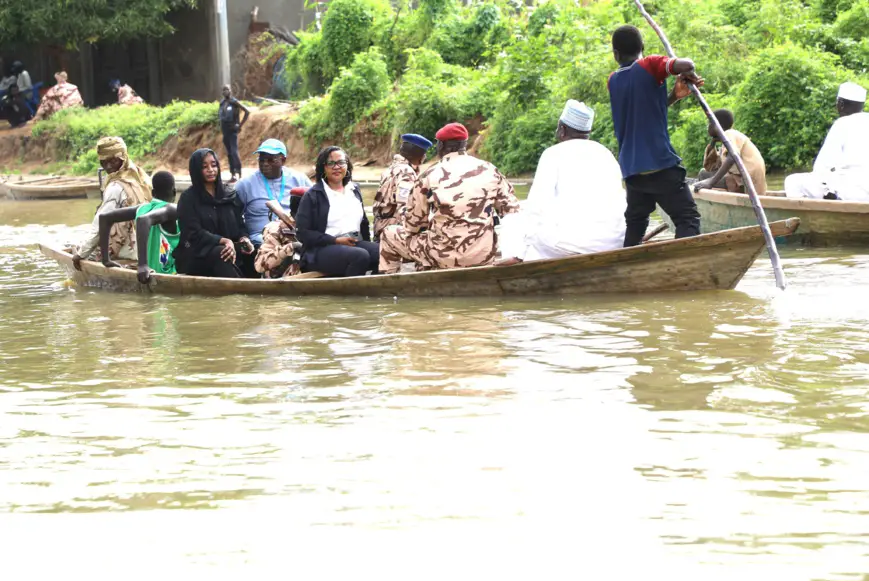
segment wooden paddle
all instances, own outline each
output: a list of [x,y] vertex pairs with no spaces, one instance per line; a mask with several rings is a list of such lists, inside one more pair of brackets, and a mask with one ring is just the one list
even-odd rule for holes
[[[709,120],[717,130],[722,139],[722,143],[734,160],[741,174],[745,188],[753,207],[758,223],[761,228],[773,268],[777,287],[783,290],[786,288],[786,281],[775,242],[752,180],[739,153],[724,133],[723,129],[697,87],[689,83],[689,88]],[[678,58],[663,31],[645,9],[641,0],[633,0],[642,15],[659,37],[668,55],[672,58]]]
[[289,227],[295,228],[295,222],[293,218],[285,212],[283,208],[277,201],[273,200],[266,201],[266,205],[272,213],[280,219],[283,223]]

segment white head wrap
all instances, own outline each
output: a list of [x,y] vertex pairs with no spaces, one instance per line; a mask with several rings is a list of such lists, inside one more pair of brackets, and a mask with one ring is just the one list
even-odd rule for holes
[[867,95],[867,90],[858,84],[851,82],[846,82],[839,87],[838,98],[850,101],[865,103]]
[[560,118],[561,123],[578,131],[585,132],[590,132],[592,128],[594,117],[594,111],[589,107],[583,103],[572,99],[567,101]]

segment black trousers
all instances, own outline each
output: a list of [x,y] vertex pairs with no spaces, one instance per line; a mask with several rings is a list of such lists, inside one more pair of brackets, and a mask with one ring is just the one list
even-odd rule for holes
[[358,276],[363,275],[368,271],[377,272],[379,264],[379,244],[370,242],[358,241],[354,247],[335,244],[318,249],[314,263],[307,266],[307,270],[319,271],[331,276]]
[[700,216],[690,189],[685,180],[686,172],[680,165],[650,174],[636,175],[625,179],[627,194],[627,208],[625,214],[626,224],[625,247],[639,245],[649,225],[649,216],[654,211],[657,203],[669,215],[676,227],[676,239],[700,234]]
[[236,174],[241,175],[242,165],[238,150],[238,132],[225,128],[223,131],[223,140],[229,160],[230,172],[234,175]]
[[209,251],[207,255],[203,257],[192,257],[177,264],[179,271],[184,274],[195,276],[234,278],[242,278],[242,272],[239,266],[233,263],[225,262],[220,256],[223,245],[217,245]]

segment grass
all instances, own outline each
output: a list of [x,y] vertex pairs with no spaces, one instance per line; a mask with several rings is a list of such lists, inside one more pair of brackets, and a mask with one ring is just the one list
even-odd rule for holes
[[162,144],[184,127],[199,127],[218,124],[217,103],[182,102],[176,101],[162,107],[143,105],[124,106],[114,105],[95,109],[75,108],[62,111],[50,119],[36,124],[33,130],[34,137],[50,134],[59,143],[61,151],[72,164],[67,166],[69,172],[76,175],[90,174],[96,172],[99,166],[95,146],[99,139],[106,136],[119,136],[123,138],[133,159],[140,159],[155,153]]

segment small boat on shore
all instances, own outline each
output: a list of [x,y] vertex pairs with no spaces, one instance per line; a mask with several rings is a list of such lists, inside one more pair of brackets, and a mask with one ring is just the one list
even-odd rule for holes
[[11,179],[3,185],[9,198],[16,200],[42,200],[77,199],[100,196],[100,188],[99,181],[91,178],[55,176],[44,176],[15,181]]
[[[793,217],[800,218],[800,226],[793,234],[775,239],[778,244],[792,244],[816,247],[833,246],[866,246],[869,242],[869,203],[834,200],[786,198],[784,192],[772,192],[759,197],[768,220],[775,221]],[[745,194],[706,189],[695,193],[694,197],[701,215],[701,233],[709,233],[753,225],[757,223],[749,197]],[[665,216],[666,221],[672,225],[670,218]]]
[[[150,285],[139,284],[135,270],[127,268],[106,268],[101,263],[84,261],[80,272],[74,269],[71,256],[67,251],[47,245],[38,245],[41,252],[58,263],[75,285],[124,292],[144,292],[173,295],[224,295],[239,294],[296,296],[311,295],[412,297],[566,295],[601,293],[652,293],[659,292],[733,289],[764,248],[764,240],[759,226],[753,226],[693,237],[645,244],[636,247],[564,258],[526,262],[513,265],[450,269],[387,275],[334,278],[318,277],[315,272],[278,280],[213,278],[181,275],[152,275]],[[800,223],[798,219],[793,218],[769,224],[775,237],[792,235]]]

